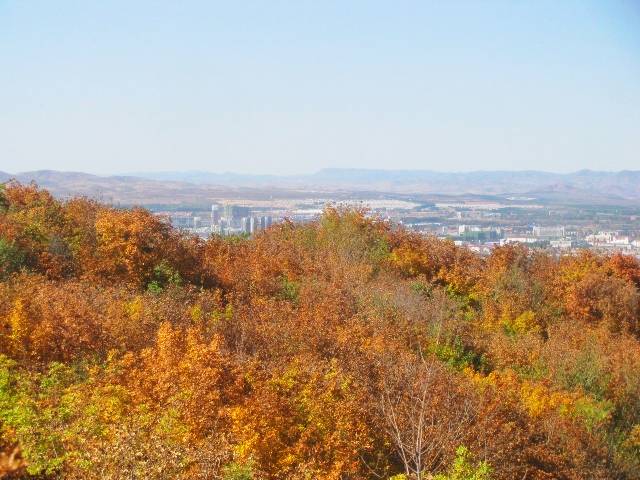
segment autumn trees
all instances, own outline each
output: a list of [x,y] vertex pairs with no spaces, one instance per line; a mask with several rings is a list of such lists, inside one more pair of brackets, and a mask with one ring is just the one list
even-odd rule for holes
[[0,473],[6,478],[73,479],[377,479],[579,479],[640,479],[640,347],[638,336],[640,263],[631,257],[584,254],[559,259],[520,247],[501,247],[484,259],[443,240],[419,236],[354,210],[329,208],[319,220],[303,226],[285,222],[249,239],[212,237],[206,241],[179,234],[147,211],[113,209],[83,198],[60,202],[33,185],[8,184],[0,194]]

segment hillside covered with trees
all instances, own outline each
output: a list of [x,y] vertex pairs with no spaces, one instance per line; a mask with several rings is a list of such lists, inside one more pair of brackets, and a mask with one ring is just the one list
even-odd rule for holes
[[33,185],[10,183],[0,189],[0,477],[26,479],[176,479],[275,480],[435,479],[439,480],[640,479],[640,263],[632,257],[589,254],[558,258],[520,247],[500,247],[484,259],[447,241],[419,236],[356,211],[329,207],[318,222],[301,225],[283,222],[252,238],[212,237],[205,241],[181,234],[144,209],[118,210],[81,198],[62,202]]

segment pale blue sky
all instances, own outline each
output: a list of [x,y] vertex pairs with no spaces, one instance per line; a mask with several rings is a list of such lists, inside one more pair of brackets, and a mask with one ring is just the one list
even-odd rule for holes
[[105,173],[148,170],[201,170],[283,174],[312,172],[324,167],[405,168],[444,170],[535,169],[566,171],[581,169],[640,169],[640,1],[414,1],[223,1],[0,1],[0,170],[12,172],[47,168]]

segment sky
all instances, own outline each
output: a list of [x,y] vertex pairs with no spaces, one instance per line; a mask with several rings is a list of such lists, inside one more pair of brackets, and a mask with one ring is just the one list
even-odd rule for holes
[[304,1],[134,1],[0,0],[0,170],[12,173],[41,169],[70,170],[104,174],[147,171],[204,170],[214,172],[305,174],[329,167],[455,171],[532,169],[554,171],[640,169],[640,0],[437,1]]

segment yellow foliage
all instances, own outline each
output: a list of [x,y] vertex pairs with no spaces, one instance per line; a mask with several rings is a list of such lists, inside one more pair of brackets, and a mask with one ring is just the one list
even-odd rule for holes
[[541,329],[536,320],[536,313],[530,310],[528,310],[513,318],[511,318],[505,315],[502,321],[503,326],[515,334],[534,333],[539,333]]
[[143,301],[141,296],[137,295],[134,299],[129,302],[125,304],[125,310],[127,315],[131,320],[136,321],[140,320],[143,309]]
[[23,340],[28,337],[29,329],[28,319],[27,316],[22,299],[19,298],[14,301],[13,307],[9,315],[8,321],[11,331],[9,337],[11,345],[14,350],[14,353],[19,353],[22,348]]
[[520,398],[523,406],[531,417],[537,417],[549,411],[554,410],[566,411],[572,404],[572,397],[568,394],[564,392],[558,392],[552,391],[543,384],[525,381],[520,388]]
[[625,442],[626,447],[640,450],[640,424],[636,424],[631,430]]
[[199,323],[202,319],[203,314],[201,305],[197,304],[196,304],[189,309],[189,313],[190,317],[194,323]]
[[422,252],[409,247],[401,246],[393,251],[390,255],[390,260],[393,265],[410,276],[415,276],[424,271],[427,267],[429,263],[428,257]]

